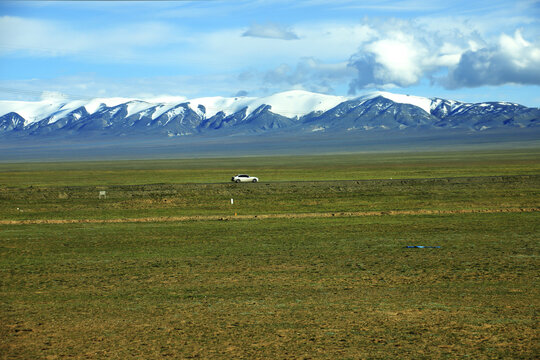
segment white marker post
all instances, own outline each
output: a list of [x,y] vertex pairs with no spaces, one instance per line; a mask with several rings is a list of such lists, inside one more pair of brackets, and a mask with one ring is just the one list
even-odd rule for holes
[[231,205],[235,204],[234,203],[234,201],[232,197],[231,199],[230,202],[231,200]]

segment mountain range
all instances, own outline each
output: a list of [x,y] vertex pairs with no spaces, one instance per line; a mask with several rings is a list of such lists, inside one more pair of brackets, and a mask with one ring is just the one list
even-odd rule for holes
[[297,90],[293,90],[262,98],[246,97],[209,97],[189,100],[181,97],[169,97],[146,100],[119,98],[108,98],[81,100],[70,100],[52,97],[33,102],[17,101],[0,101],[0,136],[7,139],[56,138],[122,138],[199,137],[245,136],[260,135],[335,133],[358,134],[373,131],[385,131],[398,132],[408,129],[424,130],[442,129],[460,129],[478,133],[490,129],[514,129],[535,128],[540,125],[540,108],[531,108],[513,103],[501,102],[467,103],[437,98],[428,98],[382,92],[377,92],[354,98],[319,94]]

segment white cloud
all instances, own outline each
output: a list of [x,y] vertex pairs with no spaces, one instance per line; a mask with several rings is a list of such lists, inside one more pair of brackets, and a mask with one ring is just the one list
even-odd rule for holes
[[101,97],[124,97],[146,99],[168,96],[195,98],[194,97],[225,95],[233,95],[240,89],[235,87],[237,83],[237,76],[230,74],[222,74],[186,76],[161,76],[147,77],[113,78],[87,74],[85,75],[60,77],[47,79],[15,80],[0,80],[0,98],[15,100],[39,100],[43,95],[43,90],[47,89],[46,93],[60,93],[68,99],[85,99]]
[[332,93],[336,85],[347,81],[356,74],[354,70],[347,66],[347,62],[335,63],[326,63],[314,58],[311,57],[307,58],[302,58],[294,67],[287,64],[282,64],[270,70],[261,72],[253,71],[248,71],[244,72],[240,75],[240,79],[247,80],[255,80],[261,82],[266,86],[274,86],[306,90],[315,92],[326,93]]
[[242,34],[242,36],[249,37],[255,37],[272,39],[291,40],[295,40],[299,38],[291,29],[284,26],[280,24],[274,23],[267,23],[265,24],[252,24],[250,28]]
[[456,65],[450,68],[448,76],[439,80],[443,85],[449,88],[476,87],[487,85],[519,84],[526,85],[540,85],[540,43],[532,44],[523,38],[521,31],[517,30],[512,37],[505,34],[501,35],[497,44],[491,46],[464,52]]
[[373,36],[373,29],[366,25],[360,24],[349,24],[319,23],[315,24],[310,23],[295,25],[295,31],[298,35],[299,39],[292,41],[281,41],[242,36],[243,29],[232,29],[209,32],[197,35],[198,41],[182,52],[182,61],[188,62],[209,71],[222,70],[242,71],[253,69],[262,72],[275,68],[281,64],[287,64],[294,67],[302,58],[313,57],[324,63],[336,63],[347,61],[350,55],[360,44]]
[[[423,27],[413,22],[396,20],[374,27],[374,34],[372,38],[360,44],[359,50],[352,55],[349,60],[349,66],[357,70],[358,76],[350,82],[349,92],[354,93],[360,89],[376,87],[406,87],[414,85],[431,76],[442,68],[454,65],[459,61],[460,55],[466,48],[466,42],[461,39],[456,40],[452,37],[444,34],[426,32]],[[454,35],[460,31],[454,30]]]
[[418,82],[423,73],[422,68],[429,53],[427,49],[419,44],[412,36],[399,32],[391,35],[391,37],[379,40],[369,44],[365,47],[365,51],[372,53],[375,57],[375,61],[380,65],[374,69],[374,77],[385,83],[396,83],[402,86],[407,86]]
[[69,32],[68,30],[50,22],[38,20],[21,18],[17,17],[4,16],[0,18],[0,33],[2,33],[2,37],[0,37],[0,51],[7,53],[15,51],[25,51],[32,54],[37,54],[47,56],[55,56],[62,55],[66,53],[80,50],[83,44],[80,42],[67,41],[66,36]]
[[0,20],[0,50],[4,55],[12,53],[23,53],[30,56],[52,57],[65,56],[78,56],[87,60],[122,62],[148,61],[152,55],[144,52],[145,49],[174,44],[188,43],[193,41],[179,29],[165,23],[151,22],[132,24],[126,24],[116,27],[88,30],[78,29],[63,23],[8,16],[2,16]]
[[[281,41],[250,36],[241,36],[247,32],[242,27],[211,30],[200,29],[196,32],[187,30],[178,25],[167,22],[124,23],[106,28],[80,29],[71,24],[52,21],[45,21],[26,18],[4,16],[0,18],[0,53],[4,55],[13,54],[29,57],[50,57],[69,56],[87,62],[144,64],[176,66],[180,69],[189,69],[192,74],[194,68],[203,71],[221,72],[226,70],[235,71],[248,67],[274,67],[281,63],[296,63],[300,58],[311,57],[333,62],[344,61],[358,44],[371,36],[372,30],[369,26],[359,24],[349,25],[338,25],[331,23],[299,24],[294,34],[298,39],[291,41]],[[291,31],[278,28],[273,33],[267,28],[267,36],[292,38]]]
[[[348,83],[351,92],[373,87],[385,88],[414,86],[427,79],[450,88],[481,86],[485,84],[538,84],[539,54],[540,46],[532,40],[538,32],[533,25],[539,22],[525,16],[511,16],[505,24],[501,20],[504,14],[500,11],[495,20],[504,27],[526,24],[524,30],[516,32],[513,36],[504,35],[488,16],[481,16],[472,23],[467,17],[446,16],[417,18],[412,20],[365,18],[356,22],[338,21],[294,22],[294,29],[275,23],[255,23],[248,28],[239,23],[232,27],[183,27],[183,23],[170,20],[120,23],[102,28],[82,28],[73,23],[4,16],[0,18],[0,55],[15,54],[25,56],[53,57],[66,56],[87,62],[144,64],[153,69],[170,71],[170,76],[159,77],[137,74],[122,83],[109,84],[105,81],[99,81],[99,86],[84,83],[68,82],[73,89],[86,85],[88,89],[81,89],[85,94],[105,89],[108,94],[117,95],[120,89],[131,94],[135,85],[155,93],[159,90],[157,82],[170,93],[191,96],[210,89],[215,92],[229,93],[244,90],[254,93],[266,88],[270,91],[297,88],[315,91],[329,92]],[[343,0],[340,5],[352,5],[353,1]]]
[[375,32],[373,38],[360,44],[359,50],[350,57],[349,65],[358,71],[358,76],[350,82],[350,94],[365,88],[394,86],[407,87],[415,85],[426,79],[434,83],[453,89],[463,87],[476,87],[486,85],[519,84],[540,84],[540,43],[532,43],[526,40],[520,30],[516,31],[513,37],[499,33],[496,38],[490,34],[482,36],[481,32],[467,22],[456,22],[452,23],[442,18],[440,23],[428,22],[402,21],[396,20],[387,24],[378,24],[372,25]]

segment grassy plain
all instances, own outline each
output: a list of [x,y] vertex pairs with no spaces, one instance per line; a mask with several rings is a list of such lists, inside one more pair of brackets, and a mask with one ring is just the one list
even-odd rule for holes
[[228,182],[233,174],[248,173],[259,177],[263,182],[294,181],[398,179],[446,177],[520,175],[536,175],[540,173],[540,149],[521,149],[502,151],[400,153],[373,153],[318,156],[290,156],[188,159],[166,160],[82,162],[36,163],[0,163],[0,186],[15,187],[42,186],[91,186],[208,183]]
[[[537,317],[540,303],[538,275],[540,212],[458,213],[468,209],[501,210],[539,207],[540,200],[539,152],[529,151],[508,153],[449,153],[354,155],[319,157],[222,159],[107,163],[108,170],[103,170],[103,163],[9,164],[0,165],[0,220],[107,219],[193,215],[291,214],[354,211],[378,211],[411,210],[417,214],[353,217],[207,220],[136,223],[0,224],[0,358],[243,358],[247,359],[468,358],[537,358],[540,353]],[[261,177],[260,184],[225,184],[232,174],[246,171]],[[421,214],[427,210],[458,210],[455,214]],[[407,245],[442,246],[434,249],[406,249]],[[98,190],[107,190],[108,199],[97,199]]]

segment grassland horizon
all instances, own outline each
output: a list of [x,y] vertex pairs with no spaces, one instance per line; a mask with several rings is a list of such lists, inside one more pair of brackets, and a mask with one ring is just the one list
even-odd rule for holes
[[[277,358],[356,359],[504,358],[531,359],[540,354],[537,318],[540,300],[537,273],[539,263],[540,149],[505,151],[397,153],[104,162],[0,163],[0,359],[59,358],[207,358],[272,359]],[[262,179],[258,184],[236,184],[229,181],[233,174],[247,172]],[[411,245],[437,246],[433,248],[406,248]]]

